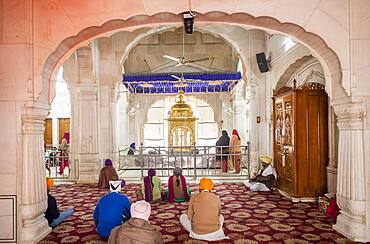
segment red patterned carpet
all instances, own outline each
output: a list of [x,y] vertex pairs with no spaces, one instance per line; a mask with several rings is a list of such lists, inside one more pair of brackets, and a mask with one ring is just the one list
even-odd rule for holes
[[[234,243],[238,244],[255,243],[348,243],[347,239],[332,230],[333,219],[328,219],[317,209],[317,204],[299,203],[292,203],[278,193],[257,193],[249,191],[242,183],[222,183],[216,185],[215,190],[223,202],[222,213],[225,218],[224,228],[225,234],[229,236],[231,240],[215,242],[213,243]],[[96,233],[92,216],[95,205],[98,200],[107,191],[98,189],[95,185],[82,184],[60,185],[53,188],[52,193],[57,199],[60,209],[75,207],[75,214],[51,232],[41,243],[106,243]],[[207,243],[200,241],[196,241],[189,238],[187,233],[181,226],[178,218],[180,214],[187,211],[187,203],[164,203],[152,205],[152,214],[149,221],[161,231],[165,243]],[[137,184],[129,184],[123,189],[123,193],[129,196],[131,201],[137,201],[134,192],[140,186]]]

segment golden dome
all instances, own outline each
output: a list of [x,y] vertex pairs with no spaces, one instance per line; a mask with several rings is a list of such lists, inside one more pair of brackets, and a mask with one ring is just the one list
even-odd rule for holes
[[170,114],[170,118],[180,118],[187,117],[187,118],[191,117],[191,118],[193,117],[193,113],[190,105],[183,101],[183,91],[181,90],[180,89],[178,97],[178,101],[171,107]]

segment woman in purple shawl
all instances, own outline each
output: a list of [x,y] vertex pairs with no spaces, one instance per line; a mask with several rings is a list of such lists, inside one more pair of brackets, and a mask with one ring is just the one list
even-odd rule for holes
[[142,182],[142,193],[146,202],[156,202],[161,200],[161,182],[160,178],[156,176],[156,171],[152,168],[148,170],[148,176],[144,177],[143,181]]

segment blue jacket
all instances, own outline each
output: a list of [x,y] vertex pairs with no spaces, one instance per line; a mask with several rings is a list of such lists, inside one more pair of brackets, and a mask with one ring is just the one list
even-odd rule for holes
[[97,232],[101,237],[108,238],[112,229],[115,227],[120,225],[126,221],[131,218],[130,210],[131,204],[127,196],[116,192],[112,192],[103,196],[102,196],[98,202],[93,214],[94,221],[97,228]]

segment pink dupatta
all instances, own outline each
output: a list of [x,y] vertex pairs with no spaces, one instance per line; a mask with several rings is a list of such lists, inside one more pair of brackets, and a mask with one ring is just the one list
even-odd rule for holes
[[[174,192],[173,177],[175,176],[170,176],[168,183],[169,193],[169,202],[173,202],[174,200]],[[186,201],[189,201],[189,197],[187,189],[185,177],[181,175],[179,176],[181,181],[182,187]]]

